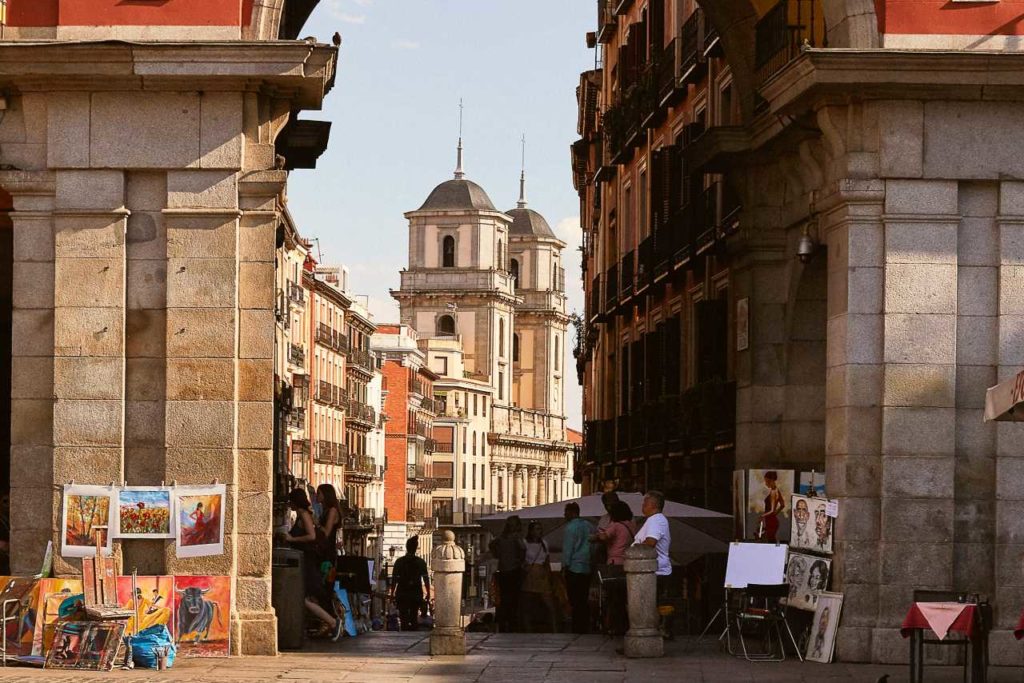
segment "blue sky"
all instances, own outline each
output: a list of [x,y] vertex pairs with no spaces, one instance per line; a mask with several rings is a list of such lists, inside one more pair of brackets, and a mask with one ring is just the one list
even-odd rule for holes
[[[318,238],[324,262],[349,267],[351,291],[366,295],[377,322],[397,321],[397,307],[387,291],[398,286],[398,271],[407,262],[407,226],[402,212],[417,209],[435,185],[452,177],[458,131],[458,101],[465,101],[463,133],[466,176],[482,185],[499,209],[513,208],[518,197],[521,136],[526,135],[527,200],[566,242],[567,285],[570,310],[582,311],[583,303],[576,251],[580,242],[578,198],[572,186],[569,146],[577,138],[575,89],[581,71],[593,67],[594,52],[585,47],[585,33],[594,28],[596,5],[592,0],[322,0],[301,34],[327,42],[336,30],[343,36],[336,84],[321,112],[305,112],[302,117],[333,121],[330,144],[315,170],[294,171],[288,189],[290,208],[304,237]],[[573,381],[567,383],[566,401],[571,425],[580,426],[580,391]]]

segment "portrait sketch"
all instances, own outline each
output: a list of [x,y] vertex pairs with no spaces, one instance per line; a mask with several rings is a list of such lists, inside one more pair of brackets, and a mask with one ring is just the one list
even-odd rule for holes
[[827,498],[816,498],[795,494],[791,498],[791,508],[793,521],[790,542],[791,549],[804,549],[831,555],[833,551],[833,526],[834,520],[826,514]]
[[807,643],[807,649],[805,655],[805,660],[823,663],[829,663],[832,659],[836,634],[840,619],[843,597],[841,593],[825,592],[818,596],[818,602],[812,622],[810,636]]
[[810,611],[815,611],[819,595],[827,589],[831,566],[830,559],[800,553],[790,552],[786,572],[786,580],[790,587],[789,597],[786,604],[792,608]]

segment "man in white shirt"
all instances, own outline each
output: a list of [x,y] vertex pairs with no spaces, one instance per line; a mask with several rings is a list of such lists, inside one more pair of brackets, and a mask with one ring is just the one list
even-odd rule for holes
[[[659,605],[663,603],[670,590],[671,575],[673,570],[669,554],[671,539],[669,524],[663,512],[665,501],[664,494],[659,491],[651,490],[645,494],[642,505],[642,512],[647,519],[635,537],[635,544],[643,544],[654,548],[657,553],[658,566],[656,571],[657,583],[657,597]],[[670,620],[663,624],[663,630],[667,638],[672,638],[672,625]]]

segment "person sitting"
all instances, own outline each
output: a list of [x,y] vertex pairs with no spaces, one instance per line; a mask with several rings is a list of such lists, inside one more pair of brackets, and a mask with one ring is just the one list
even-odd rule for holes
[[[656,572],[658,605],[664,604],[671,592],[671,578],[673,570],[669,554],[671,542],[671,535],[668,521],[663,512],[666,497],[660,491],[652,490],[646,493],[643,499],[642,511],[647,519],[635,537],[635,544],[642,544],[654,548],[657,554],[657,568]],[[672,625],[670,620],[666,620],[663,628],[668,638],[672,637]]]

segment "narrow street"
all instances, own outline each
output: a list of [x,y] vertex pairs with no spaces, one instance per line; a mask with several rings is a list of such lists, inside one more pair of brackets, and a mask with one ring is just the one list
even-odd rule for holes
[[[96,680],[181,682],[186,681],[324,681],[364,682],[525,683],[625,683],[653,681],[684,681],[688,683],[818,683],[822,681],[873,683],[888,674],[887,683],[907,682],[907,666],[801,663],[795,659],[780,663],[749,663],[721,653],[713,639],[699,644],[692,637],[666,643],[666,657],[648,660],[627,659],[614,653],[620,642],[600,636],[577,636],[566,634],[509,635],[467,634],[467,646],[471,648],[466,657],[429,657],[427,633],[377,632],[335,643],[323,641],[301,653],[289,653],[276,658],[181,659],[169,673],[146,670],[100,673],[19,668],[0,669],[0,681],[79,681]],[[963,680],[961,669],[953,667],[926,668],[927,683],[951,683]],[[1024,679],[1024,668],[993,668],[989,671],[989,683],[1021,683]]]

